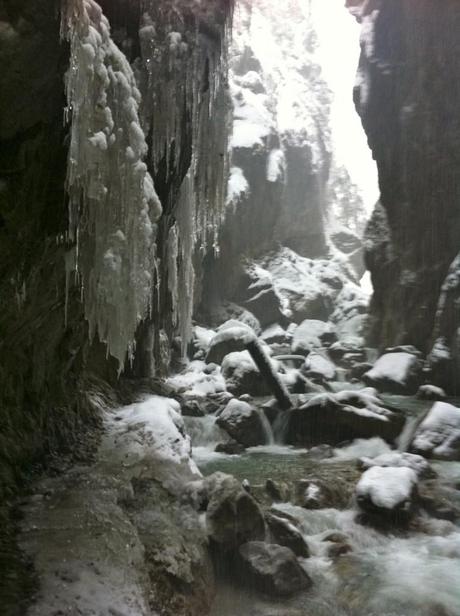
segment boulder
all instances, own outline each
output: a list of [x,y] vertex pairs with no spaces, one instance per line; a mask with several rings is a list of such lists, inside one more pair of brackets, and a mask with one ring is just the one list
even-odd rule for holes
[[265,534],[265,525],[263,515],[257,503],[253,498],[234,477],[218,472],[206,478],[203,482],[207,500],[206,519],[206,524],[208,535],[214,544],[224,551],[233,551],[246,542],[256,540],[263,539]]
[[275,344],[279,344],[281,345],[287,343],[291,338],[290,334],[277,323],[274,323],[264,330],[261,335],[261,339],[268,345]]
[[249,352],[245,350],[241,352],[234,352],[227,354],[222,362],[222,374],[226,382],[227,388],[235,397],[247,393],[253,396],[263,396],[271,394],[270,388],[260,373]]
[[298,354],[307,355],[314,349],[318,349],[330,345],[337,340],[334,326],[325,321],[306,319],[294,330],[291,348],[292,354]]
[[310,446],[324,443],[332,445],[337,445],[345,441],[360,438],[370,438],[378,436],[391,443],[395,440],[402,430],[405,422],[404,416],[380,406],[380,401],[371,394],[364,390],[351,392],[343,391],[336,395],[328,394],[318,394],[301,406],[291,411],[287,420],[286,443],[304,446]]
[[350,353],[358,355],[361,357],[361,361],[364,361],[366,357],[366,352],[362,347],[358,346],[352,342],[342,341],[337,341],[332,344],[328,349],[328,353],[335,362],[339,362],[345,355]]
[[337,374],[335,365],[328,359],[319,353],[311,352],[306,358],[303,369],[308,378],[317,379],[321,381],[334,380]]
[[417,429],[410,447],[411,451],[415,452],[427,457],[448,460],[460,460],[460,408],[444,402],[438,401],[432,407]]
[[242,545],[239,549],[241,564],[241,573],[250,584],[261,592],[278,597],[287,597],[309,588],[312,583],[309,577],[299,564],[293,551],[286,547],[274,544],[270,544],[260,541],[253,541]]
[[397,522],[406,522],[414,512],[418,478],[416,473],[413,469],[406,467],[384,467],[374,466],[364,472],[356,487],[356,498],[359,507],[373,518],[380,518],[384,521]]
[[372,365],[368,362],[360,362],[353,365],[348,372],[349,378],[361,380],[363,376],[367,372],[372,369]]
[[380,391],[384,391],[397,394],[408,395],[416,393],[421,382],[423,366],[417,356],[411,353],[398,351],[384,354],[377,360],[372,369],[367,372],[363,375],[363,380],[366,384],[376,388]]
[[216,424],[223,429],[236,441],[247,447],[259,445],[266,443],[267,438],[262,416],[260,411],[246,402],[232,398],[216,420]]
[[321,509],[327,507],[332,506],[333,496],[325,483],[316,479],[300,479],[296,485],[296,504],[307,509]]
[[405,452],[392,451],[377,456],[374,458],[362,457],[358,462],[359,467],[366,470],[375,466],[398,468],[404,467],[412,469],[416,473],[419,478],[426,478],[433,477],[435,474],[431,466],[424,457],[419,455]]
[[249,327],[239,322],[231,320],[225,323],[212,338],[209,344],[209,349],[206,356],[206,362],[221,364],[225,356],[233,352],[238,352],[243,351],[248,343],[256,338],[254,331]]
[[281,304],[280,299],[271,285],[268,288],[256,289],[257,292],[251,297],[244,302],[245,306],[258,320],[262,328],[264,328],[273,323],[282,323],[286,320],[281,310]]
[[271,513],[265,513],[265,519],[270,532],[273,538],[276,543],[292,550],[296,556],[305,558],[309,557],[309,549],[307,544],[300,531],[290,522],[286,519],[275,515]]
[[420,386],[417,392],[417,398],[425,400],[433,400],[442,401],[446,400],[447,396],[443,389],[434,385],[428,384]]

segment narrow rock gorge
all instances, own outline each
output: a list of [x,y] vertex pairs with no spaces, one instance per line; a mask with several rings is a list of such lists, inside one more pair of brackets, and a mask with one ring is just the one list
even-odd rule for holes
[[[460,613],[460,339],[459,103],[457,50],[460,30],[460,5],[454,0],[332,0],[326,10],[323,0],[0,0],[0,573],[0,614],[7,616],[326,616],[455,616]],[[348,77],[357,70],[354,91]]]

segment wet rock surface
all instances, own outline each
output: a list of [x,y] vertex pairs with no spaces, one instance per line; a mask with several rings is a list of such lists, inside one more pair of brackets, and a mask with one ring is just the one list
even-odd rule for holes
[[218,547],[225,552],[232,552],[245,542],[264,538],[265,526],[263,515],[258,505],[251,495],[247,492],[235,478],[221,473],[217,473],[205,479],[205,488],[208,502],[206,510],[206,519],[209,536]]
[[265,513],[265,519],[274,541],[278,544],[289,548],[297,557],[308,558],[309,554],[308,546],[300,531],[291,523],[287,520],[275,515],[271,513]]
[[311,586],[311,581],[307,574],[300,566],[294,554],[289,548],[263,542],[250,542],[241,546],[239,550],[243,571],[249,578],[250,582],[261,592],[278,597],[290,596]]
[[222,411],[215,422],[222,428],[236,441],[247,447],[264,444],[266,441],[266,434],[260,410],[241,400],[232,399]]

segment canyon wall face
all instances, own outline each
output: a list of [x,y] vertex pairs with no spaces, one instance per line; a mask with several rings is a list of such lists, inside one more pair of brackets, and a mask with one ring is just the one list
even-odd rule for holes
[[[70,452],[84,429],[95,425],[100,400],[110,396],[123,362],[132,376],[150,376],[167,363],[172,331],[189,321],[193,296],[193,274],[188,257],[196,244],[212,242],[220,220],[227,169],[228,104],[225,56],[233,6],[231,0],[221,0],[201,6],[196,2],[117,2],[70,0],[63,2],[5,0],[0,6],[0,91],[0,345],[0,498],[3,502],[26,469],[47,454],[67,447]],[[179,283],[183,290],[180,310],[173,304]],[[127,361],[138,341],[134,364]],[[62,122],[66,105],[70,128]]]
[[289,1],[289,9],[268,0],[255,3],[241,0],[236,4],[230,60],[230,87],[233,104],[233,127],[231,141],[231,164],[225,221],[219,235],[219,256],[208,254],[204,269],[203,310],[217,297],[231,297],[235,295],[241,274],[241,258],[258,256],[283,245],[306,257],[314,258],[328,255],[325,227],[327,194],[326,189],[330,171],[331,149],[329,121],[330,93],[314,54],[316,42],[308,6],[296,0]]
[[350,10],[362,21],[362,51],[354,96],[379,172],[381,199],[368,225],[365,241],[367,265],[371,272],[375,292],[371,307],[370,343],[382,346],[410,343],[429,353],[436,380],[453,390],[460,377],[458,348],[459,306],[458,262],[455,258],[460,248],[460,70],[459,54],[460,4],[454,0],[437,3],[426,0],[369,0],[365,2],[348,2]]

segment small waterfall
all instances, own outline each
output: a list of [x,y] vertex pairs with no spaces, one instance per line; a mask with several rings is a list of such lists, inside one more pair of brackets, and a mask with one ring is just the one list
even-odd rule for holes
[[270,445],[274,444],[276,442],[274,432],[270,423],[263,409],[257,409],[258,414],[260,418],[264,433],[265,437],[265,444]]
[[273,435],[274,439],[274,443],[281,445],[285,444],[287,430],[289,422],[290,410],[287,411],[279,412],[274,421],[272,428]]
[[214,448],[217,443],[228,439],[228,437],[224,431],[215,424],[216,418],[214,415],[210,415],[202,417],[193,417],[183,416],[186,432],[191,438],[193,448],[198,447],[205,447]]

